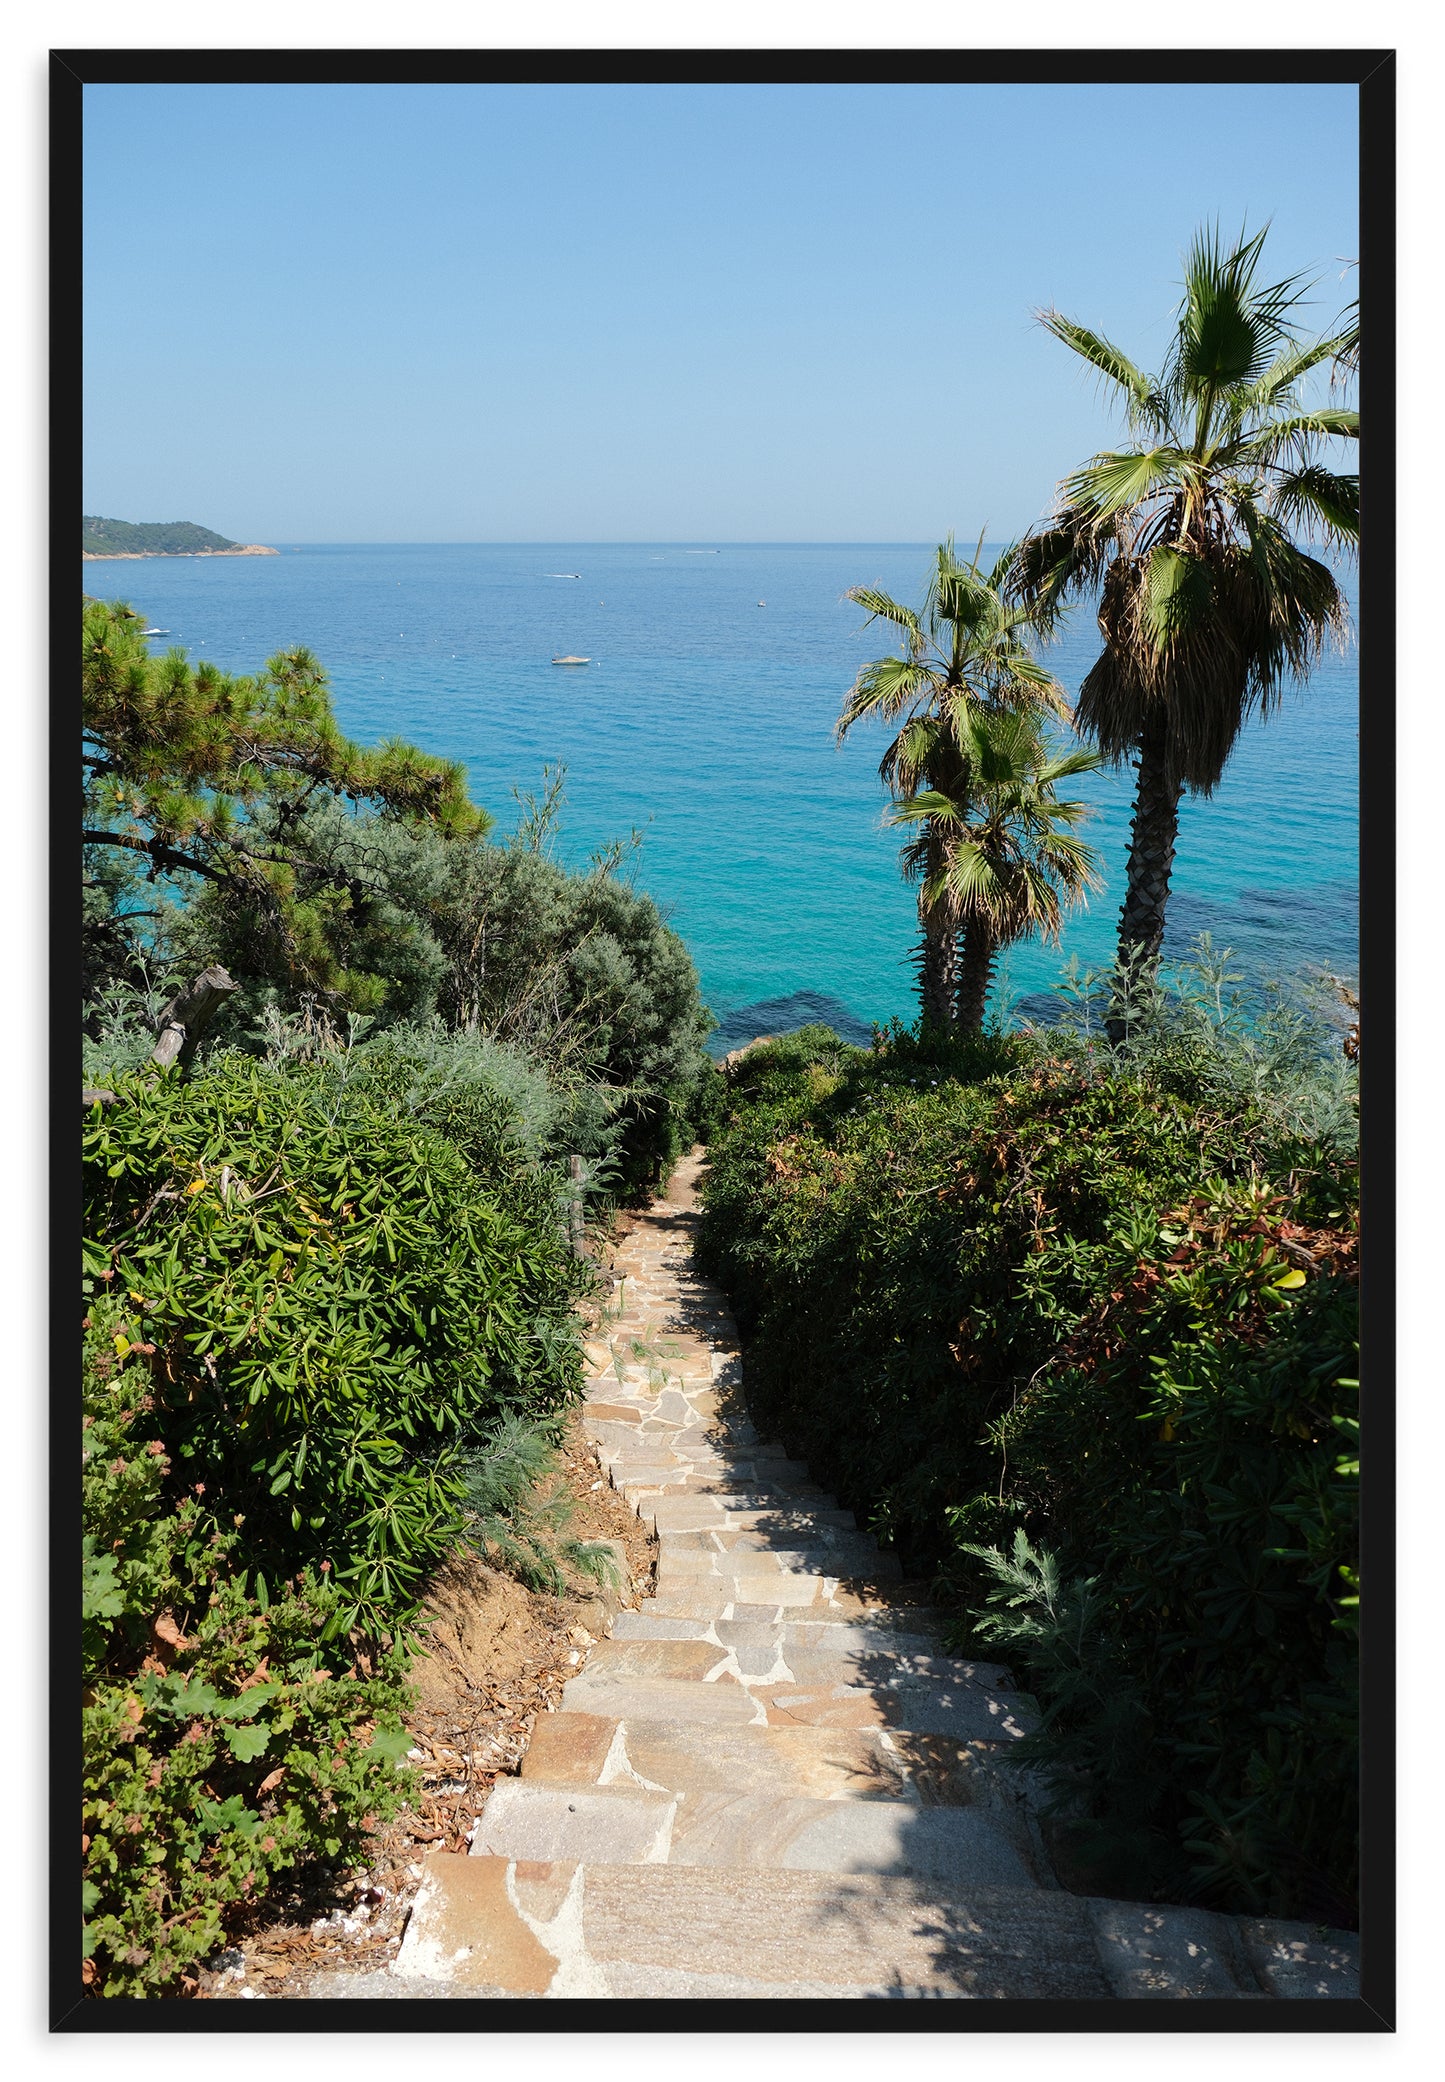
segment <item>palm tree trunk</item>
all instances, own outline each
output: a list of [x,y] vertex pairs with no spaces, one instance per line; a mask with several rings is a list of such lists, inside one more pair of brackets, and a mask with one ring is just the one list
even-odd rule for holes
[[[1156,964],[1162,945],[1183,784],[1168,777],[1166,758],[1166,727],[1162,716],[1146,730],[1141,742],[1125,901],[1121,911],[1118,948],[1120,966],[1131,978],[1142,975]],[[1117,1044],[1127,1034],[1128,1018],[1116,1005],[1105,1025],[1111,1041]]]
[[982,1030],[997,949],[995,941],[986,924],[972,918],[965,926],[956,988],[957,1022],[963,1032],[976,1033]]
[[957,942],[955,933],[944,928],[939,911],[927,913],[920,899],[920,939],[915,961],[918,977],[921,1011],[924,1022],[946,1030],[953,1025],[957,966]]

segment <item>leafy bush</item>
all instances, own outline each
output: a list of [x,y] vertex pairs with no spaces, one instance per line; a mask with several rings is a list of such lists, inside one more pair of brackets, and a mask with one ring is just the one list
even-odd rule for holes
[[278,1582],[244,1565],[243,1520],[220,1521],[203,1482],[177,1501],[151,1369],[130,1356],[125,1311],[107,1299],[92,1303],[85,1352],[83,1823],[86,1982],[98,1996],[145,1996],[168,1991],[221,1941],[227,1913],[262,1896],[278,1874],[305,1857],[355,1857],[371,1824],[395,1811],[407,1783],[395,1766],[410,1742],[399,1722],[408,1699],[396,1650],[370,1650],[345,1635],[345,1600],[323,1571]]
[[92,1108],[85,1134],[88,1280],[112,1289],[126,1312],[119,1333],[150,1358],[155,1401],[177,1471],[203,1477],[213,1509],[246,1516],[248,1556],[271,1575],[326,1562],[343,1595],[336,1626],[393,1627],[460,1527],[459,1459],[503,1408],[538,1414],[562,1408],[577,1393],[581,1362],[570,1308],[579,1282],[543,1185],[507,1140],[504,1115],[479,1096],[434,1099],[434,1122],[397,1101],[411,1068],[394,1050],[364,1064],[298,1061],[281,1071],[235,1053],[219,1056],[191,1078],[120,1077],[114,1106]]
[[[1335,1074],[1312,1057],[1295,1083],[1241,1078],[1242,1046],[1226,1024],[1180,1012],[1119,1056],[1075,1032],[925,1041],[894,1028],[870,1054],[816,1033],[754,1051],[738,1069],[731,1123],[714,1147],[700,1242],[704,1262],[728,1285],[749,1343],[750,1386],[761,1417],[834,1484],[979,1624],[1017,1532],[1056,1569],[1072,1617],[1010,1641],[1050,1713],[1046,1746],[1072,1807],[1092,1814],[1130,1891],[1196,1892],[1225,1904],[1344,1916],[1353,1890],[1355,1181],[1346,1101],[1313,1136],[1299,1090]],[[1083,1612],[1089,1623],[1061,1662],[1059,1644]]]

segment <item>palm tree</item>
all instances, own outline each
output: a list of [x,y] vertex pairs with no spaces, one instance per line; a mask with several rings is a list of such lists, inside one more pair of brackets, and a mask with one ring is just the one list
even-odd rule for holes
[[923,876],[921,903],[963,941],[956,985],[956,1022],[963,1031],[981,1030],[996,956],[1001,948],[1034,932],[1058,942],[1064,909],[1100,883],[1091,850],[1071,829],[1091,812],[1084,802],[1058,800],[1057,783],[1099,766],[1100,754],[1083,747],[1050,759],[1037,719],[1026,714],[976,712],[952,746],[958,777],[952,787],[923,789],[895,804],[890,822],[925,824],[907,864]]
[[[1033,609],[1006,597],[1002,588],[1013,569],[1013,550],[1006,551],[986,574],[979,569],[982,540],[968,566],[957,559],[951,537],[938,550],[922,608],[915,612],[876,588],[856,587],[844,595],[901,632],[902,652],[863,665],[847,697],[835,732],[840,743],[862,718],[875,716],[902,723],[880,760],[880,775],[896,796],[915,797],[922,786],[947,791],[962,786],[959,749],[972,718],[1021,710],[1068,716],[1064,690],[1033,657],[1026,642],[1034,621]],[[927,901],[920,889],[920,994],[923,1017],[943,1027],[953,1024],[957,978],[957,935],[943,910]],[[905,853],[904,866],[927,887],[945,866],[944,827],[929,820]]]
[[1257,277],[1265,233],[1222,251],[1217,232],[1204,231],[1190,248],[1174,340],[1160,375],[1145,374],[1112,342],[1049,309],[1040,322],[1114,387],[1125,409],[1130,444],[1095,456],[1062,483],[1052,519],[1021,542],[1010,587],[1047,628],[1071,599],[1100,590],[1098,617],[1105,648],[1080,688],[1075,722],[1113,764],[1138,759],[1138,782],[1118,951],[1126,971],[1156,960],[1162,941],[1181,794],[1211,794],[1247,717],[1269,712],[1291,681],[1306,679],[1328,634],[1343,639],[1346,605],[1332,570],[1299,546],[1304,540],[1353,551],[1359,532],[1359,477],[1338,473],[1323,460],[1334,442],[1358,437],[1358,414],[1335,407],[1307,407],[1301,394],[1307,376],[1351,351],[1348,322],[1329,335],[1307,340],[1295,327],[1304,294],[1298,277],[1264,286]]

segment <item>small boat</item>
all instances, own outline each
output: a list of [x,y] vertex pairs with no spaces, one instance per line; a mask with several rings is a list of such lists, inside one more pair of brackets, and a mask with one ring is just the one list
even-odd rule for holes
[[759,608],[765,608],[767,603],[763,600],[759,600],[757,604]]
[[174,633],[168,629],[160,628],[147,628],[140,633],[146,638],[168,635]]
[[576,572],[568,572],[564,573],[549,573],[544,575],[554,578],[571,579],[580,579],[581,574]]
[[590,664],[590,658],[581,656],[569,655],[554,657],[551,662],[555,665],[564,666],[581,666]]

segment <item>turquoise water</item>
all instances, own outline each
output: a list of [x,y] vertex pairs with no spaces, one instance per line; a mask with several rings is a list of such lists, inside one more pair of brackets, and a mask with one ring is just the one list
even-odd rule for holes
[[[690,948],[725,1043],[818,1013],[866,1037],[867,1022],[913,1011],[909,954],[915,930],[914,895],[897,874],[897,838],[880,827],[885,797],[875,773],[884,733],[865,730],[837,749],[831,727],[859,665],[891,646],[841,594],[865,582],[916,602],[931,558],[929,545],[294,545],[269,558],[83,564],[86,590],[130,602],[195,657],[247,671],[284,644],[307,643],[328,667],[340,726],[366,743],[396,733],[466,765],[473,793],[507,830],[517,819],[512,788],[537,790],[544,762],[567,765],[566,802],[556,851],[569,865],[636,827],[644,833],[633,879],[655,896]],[[1357,843],[1358,674],[1354,650],[1326,658],[1308,686],[1243,735],[1216,797],[1184,804],[1169,918],[1174,950],[1207,929],[1254,979],[1321,966],[1352,974],[1358,966]],[[1072,951],[1088,966],[1109,959],[1122,892],[1132,776],[1100,773],[1076,785],[1097,809],[1086,834],[1098,851],[1106,885],[1066,926],[1062,952],[1029,944],[1010,953],[1003,989],[1010,1000],[1036,997]],[[1098,653],[1092,616],[1081,614],[1047,661],[1072,692]],[[587,668],[554,668],[551,657],[572,652],[593,659]]]

